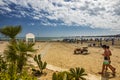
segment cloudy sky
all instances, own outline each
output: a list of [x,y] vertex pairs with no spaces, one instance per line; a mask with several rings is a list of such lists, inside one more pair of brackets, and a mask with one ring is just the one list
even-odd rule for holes
[[52,36],[83,36],[88,35],[86,36],[93,35],[101,35],[116,34],[120,34],[120,0],[0,0],[0,27],[6,26],[9,25],[21,25],[23,29],[22,34],[21,32],[20,36],[24,36],[26,33],[31,32],[35,34],[37,36],[45,37]]

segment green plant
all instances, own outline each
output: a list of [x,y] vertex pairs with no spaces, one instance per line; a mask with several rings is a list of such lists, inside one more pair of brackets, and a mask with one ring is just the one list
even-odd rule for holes
[[18,58],[15,48],[15,44],[8,44],[7,47],[6,51],[5,49],[4,52],[5,56],[8,63],[9,62],[15,64],[16,64],[16,62]]
[[44,73],[43,72],[43,69],[45,69],[47,65],[47,63],[46,62],[42,62],[41,57],[41,55],[35,55],[34,60],[37,64],[38,65],[40,74]]
[[17,79],[20,80],[20,79],[23,80],[36,80],[38,79],[33,76],[29,74],[27,73],[29,72],[24,71],[19,75],[18,76],[19,79]]
[[3,57],[0,55],[0,72],[4,72],[7,68],[7,64]]
[[17,66],[14,64],[12,63],[7,66],[9,66],[7,72],[5,73],[8,73],[9,79],[12,80],[16,80],[17,78]]
[[[23,67],[25,64],[27,60],[28,56],[30,56],[30,55],[26,53],[28,52],[34,52],[35,50],[33,48],[34,44],[32,43],[25,43],[21,41],[16,41],[16,36],[20,33],[22,29],[21,26],[6,26],[2,28],[0,28],[0,33],[10,38],[9,45],[8,45],[6,50],[4,50],[5,57],[6,61],[5,59],[6,62],[5,63],[1,57],[0,60],[0,70],[3,70],[5,67],[6,71],[2,72],[0,72],[0,80],[20,80],[18,79],[27,80],[35,80],[31,78],[32,79],[28,78],[31,77],[28,73],[27,75],[22,73],[24,72],[22,71]],[[6,63],[7,61],[7,66]],[[18,72],[19,70],[19,74]],[[6,65],[6,68],[5,66]]]
[[82,76],[88,75],[84,72],[86,71],[82,68],[77,67],[74,69],[75,68],[70,68],[70,77],[71,75],[72,79],[79,80],[87,80]]
[[10,38],[10,43],[12,44],[16,44],[16,39],[15,39],[18,34],[22,31],[22,29],[20,25],[16,25],[18,26],[6,26],[2,28],[0,28],[0,33]]
[[15,42],[15,37],[20,33],[22,29],[20,25],[16,26],[6,26],[2,28],[0,28],[0,33],[10,38],[11,38],[11,40],[14,44]]
[[18,74],[12,74],[12,76],[8,73],[7,72],[1,73],[0,74],[0,80],[36,80],[38,79],[33,76],[29,74],[25,71],[24,71],[20,74],[16,73]]
[[52,80],[71,80],[69,79],[68,78],[68,72],[60,72],[56,73],[54,72],[52,76]]
[[0,73],[0,80],[10,80],[10,75],[8,73],[2,72],[4,73]]
[[27,61],[28,57],[31,57],[31,55],[26,53],[29,52],[33,52],[37,51],[33,48],[34,44],[35,43],[26,43],[22,41],[18,41],[16,44],[15,49],[17,53],[18,57],[17,60],[18,71],[21,72],[22,72],[22,70]]
[[6,26],[2,28],[0,28],[0,33],[10,38],[10,40],[7,50],[4,51],[7,61],[9,64],[9,66],[7,67],[14,68],[10,66],[12,65],[13,66],[17,64],[17,58],[18,58],[15,48],[16,43],[16,39],[15,39],[17,35],[21,32],[22,29],[21,26]]

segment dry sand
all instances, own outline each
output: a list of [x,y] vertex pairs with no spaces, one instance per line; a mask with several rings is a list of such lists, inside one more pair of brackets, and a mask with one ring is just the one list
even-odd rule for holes
[[[42,60],[47,62],[49,64],[59,67],[63,69],[66,69],[78,67],[82,67],[87,71],[85,72],[91,75],[92,74],[91,78],[92,78],[93,74],[94,75],[98,76],[98,80],[120,80],[120,55],[119,51],[120,53],[120,48],[110,47],[110,49],[112,52],[111,61],[113,62],[111,63],[116,69],[116,77],[112,78],[111,79],[111,75],[106,79],[105,79],[98,74],[99,71],[101,71],[101,68],[103,60],[103,56],[101,54],[103,53],[103,49],[98,47],[90,47],[88,48],[89,52],[89,54],[88,55],[84,55],[78,54],[80,55],[74,55],[73,52],[76,47],[76,44],[67,43],[55,42],[37,42],[35,46],[33,47],[36,49],[37,49],[39,50],[35,53],[38,54],[44,54],[43,58],[42,59]],[[51,80],[51,76],[53,72],[54,71],[48,70],[46,69],[47,74],[46,76],[42,76],[41,79],[42,80]],[[5,48],[7,43],[5,42],[0,44],[0,50],[2,53]],[[79,46],[83,46],[85,45],[80,45],[79,43]],[[110,70],[107,72],[111,72]],[[88,80],[92,80],[92,79],[88,79]]]

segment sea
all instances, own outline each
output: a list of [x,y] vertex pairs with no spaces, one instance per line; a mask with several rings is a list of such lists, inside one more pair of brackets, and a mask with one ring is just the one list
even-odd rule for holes
[[[35,37],[35,41],[59,41],[57,40],[61,41],[67,37]],[[9,41],[10,39],[11,38],[5,37],[0,37],[0,41]],[[15,39],[20,40],[25,40],[27,38],[23,37],[18,37]]]
[[[70,36],[68,37],[35,37],[35,41],[62,41],[64,39],[76,39],[80,40],[83,38],[79,36],[75,37],[77,36]],[[10,39],[11,38],[5,37],[0,37],[0,41],[9,41]],[[101,38],[104,39],[106,37],[84,37],[83,39],[90,39],[93,38],[91,39],[99,38],[97,39]],[[18,37],[15,39],[20,40],[25,40],[27,38],[23,37]]]

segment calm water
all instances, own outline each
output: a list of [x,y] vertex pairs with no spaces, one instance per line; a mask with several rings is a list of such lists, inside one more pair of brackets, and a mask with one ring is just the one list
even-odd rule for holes
[[[66,37],[36,37],[35,40],[38,41],[49,41],[58,40],[62,40]],[[0,40],[8,41],[9,39],[10,38],[4,37],[0,37]],[[17,39],[21,40],[25,40],[25,37],[17,37]]]
[[[54,41],[66,39],[81,39],[81,37],[35,37],[35,40],[38,41]],[[8,41],[9,39],[10,38],[4,37],[0,37],[0,40]],[[25,37],[17,37],[17,39],[21,40],[25,40]],[[92,39],[96,38],[100,39],[100,38],[104,39],[105,37],[93,37],[94,38]],[[84,37],[84,39],[91,39],[92,37],[88,37]],[[107,38],[108,38],[110,37],[106,37]],[[111,38],[112,40],[112,37],[109,38]],[[119,38],[120,40],[120,37]]]

